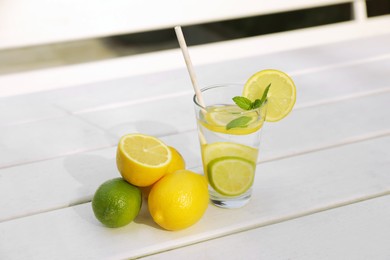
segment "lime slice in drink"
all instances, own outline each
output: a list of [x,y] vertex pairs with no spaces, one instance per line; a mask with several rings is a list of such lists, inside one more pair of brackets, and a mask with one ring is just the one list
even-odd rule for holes
[[[262,115],[264,119],[264,114],[259,114],[256,110],[246,111],[235,105],[227,105],[225,106],[212,106],[207,108],[207,113],[204,114],[204,121],[202,121],[202,125],[212,131],[217,132],[238,135],[244,135],[249,134],[255,132],[260,129],[265,119],[261,120]],[[244,116],[250,118],[245,127],[241,128],[226,129],[227,124],[233,120]]]
[[258,153],[258,149],[251,147],[235,143],[229,142],[214,142],[216,143],[207,144],[202,146],[203,163],[206,165],[213,160],[222,157],[238,157],[249,161],[256,164]]
[[262,98],[263,93],[268,85],[271,84],[267,97],[268,103],[266,119],[267,122],[275,122],[280,120],[287,116],[291,112],[296,100],[296,88],[293,81],[286,73],[277,70],[269,69],[260,71],[251,76],[244,86],[243,96],[253,101]]
[[207,167],[208,169],[208,178],[211,186],[219,193],[226,196],[237,196],[242,194],[246,192],[252,185],[254,178],[255,164],[250,161],[237,157],[221,157],[210,162]]

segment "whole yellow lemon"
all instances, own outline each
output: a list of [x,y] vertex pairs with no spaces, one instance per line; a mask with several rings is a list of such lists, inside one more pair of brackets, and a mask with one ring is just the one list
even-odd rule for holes
[[167,174],[156,183],[153,186],[150,192],[148,202],[149,211],[153,219],[158,225],[167,230],[179,230],[187,228],[198,222],[205,212],[209,204],[208,185],[205,177],[196,173],[186,170],[180,170],[173,173]]

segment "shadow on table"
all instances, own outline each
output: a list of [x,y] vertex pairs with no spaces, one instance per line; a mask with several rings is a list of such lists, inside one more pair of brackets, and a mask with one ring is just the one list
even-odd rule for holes
[[149,212],[148,208],[147,199],[143,198],[142,205],[140,212],[138,215],[134,220],[134,222],[140,225],[145,225],[156,228],[157,229],[164,230],[154,222],[152,217]]
[[97,154],[89,153],[91,154],[77,154],[66,157],[64,161],[64,167],[72,178],[81,186],[74,192],[78,194],[71,195],[71,199],[74,198],[70,203],[77,214],[85,220],[96,225],[101,225],[94,217],[91,207],[84,207],[79,204],[84,204],[91,201],[96,190],[102,183],[110,179],[115,178],[120,176],[116,169],[115,160],[115,154],[108,158]]
[[68,173],[80,184],[79,193],[80,197],[91,197],[98,186],[107,180],[116,177],[120,177],[120,175],[116,168],[115,157],[115,151],[116,150],[112,149],[112,155],[105,157],[101,155],[91,153],[87,154],[78,154],[69,156],[65,158],[64,162],[64,166]]

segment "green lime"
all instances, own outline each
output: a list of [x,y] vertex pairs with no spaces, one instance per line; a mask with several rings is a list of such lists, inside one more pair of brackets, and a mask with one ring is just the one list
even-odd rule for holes
[[238,157],[221,157],[211,161],[208,165],[208,177],[210,185],[219,193],[226,196],[237,196],[242,194],[246,192],[252,185],[254,179],[255,167],[254,163],[245,159]]
[[140,189],[130,184],[121,178],[114,178],[116,179],[109,180],[103,183],[96,191],[92,201],[92,208],[97,219],[106,226],[114,228],[115,227],[119,227],[129,224],[138,214],[142,204],[141,193]]

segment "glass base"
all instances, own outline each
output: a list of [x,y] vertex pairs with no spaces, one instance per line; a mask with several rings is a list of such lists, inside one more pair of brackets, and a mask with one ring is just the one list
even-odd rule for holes
[[209,190],[210,198],[210,202],[211,200],[212,204],[218,207],[223,208],[229,209],[240,208],[246,205],[250,200],[251,194],[251,190],[248,191],[244,194],[238,197],[232,197],[234,198],[228,197],[222,197],[213,190]]

